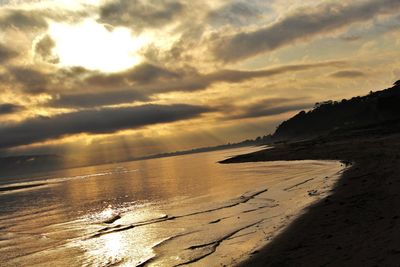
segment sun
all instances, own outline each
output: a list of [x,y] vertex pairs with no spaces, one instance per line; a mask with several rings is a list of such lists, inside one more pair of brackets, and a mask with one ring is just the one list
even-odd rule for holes
[[147,38],[143,35],[134,37],[129,29],[122,27],[118,27],[111,30],[93,20],[86,20],[77,24],[51,23],[49,26],[49,35],[56,42],[53,51],[59,58],[59,65],[63,67],[74,66],[80,66],[92,70],[96,70],[104,72],[117,72],[139,64],[142,60],[139,51],[146,44]]

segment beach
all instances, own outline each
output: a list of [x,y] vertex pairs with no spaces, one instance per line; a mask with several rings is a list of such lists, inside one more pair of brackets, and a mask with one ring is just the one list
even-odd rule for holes
[[235,155],[257,151],[262,147],[248,147],[172,157],[63,170],[39,175],[16,182],[0,185],[0,258],[3,266],[176,266],[180,265],[197,266],[234,266],[253,255],[285,229],[294,220],[304,213],[305,208],[329,196],[345,167],[337,160],[321,161],[317,160],[261,162],[230,165],[218,164],[217,161]]
[[239,266],[398,266],[400,261],[400,192],[400,135],[394,126],[381,126],[377,128],[359,129],[324,136],[310,140],[275,143],[274,148],[236,157],[222,162],[231,163],[285,160],[341,160],[342,164],[349,166],[334,187],[331,194],[320,201],[310,206],[283,231],[264,247],[242,262]]

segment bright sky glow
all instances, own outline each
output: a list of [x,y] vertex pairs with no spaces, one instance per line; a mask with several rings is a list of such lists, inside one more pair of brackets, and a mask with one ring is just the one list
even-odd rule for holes
[[[206,0],[202,1],[168,0],[0,0],[0,77],[0,125],[1,153],[75,155],[78,148],[81,155],[78,160],[87,165],[108,160],[116,160],[169,151],[240,141],[275,132],[276,125],[304,109],[310,108],[317,102],[348,98],[389,87],[400,78],[400,0],[294,0],[284,1]],[[44,125],[53,131],[42,132]],[[44,116],[50,120],[40,120]]]
[[132,36],[129,30],[121,27],[115,28],[111,31],[107,30],[103,25],[99,24],[92,20],[87,20],[82,23],[73,25],[56,23],[50,24],[49,28],[50,36],[55,40],[56,46],[53,51],[59,56],[61,66],[80,66],[88,69],[106,72],[117,72],[135,66],[141,62],[141,58],[138,52],[143,47],[146,42],[146,38],[142,36],[136,37]]

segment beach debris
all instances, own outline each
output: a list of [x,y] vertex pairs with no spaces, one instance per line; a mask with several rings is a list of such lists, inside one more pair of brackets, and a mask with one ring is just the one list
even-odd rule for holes
[[116,214],[116,215],[112,217],[107,220],[103,221],[104,222],[102,223],[111,224],[120,219],[121,219],[121,216],[118,214]]
[[314,180],[314,178],[309,178],[311,179],[308,179],[294,185],[283,189],[285,191],[289,191],[294,188],[304,184],[310,181]]
[[309,190],[308,193],[309,196],[316,196],[320,194],[318,191],[319,190]]
[[352,162],[350,161],[345,160],[341,160],[340,163],[341,163],[346,167],[347,167],[352,165]]
[[259,253],[259,250],[254,250],[253,253],[252,251],[250,255],[253,255]]
[[217,223],[221,221],[221,219],[219,219],[209,222],[209,224],[213,224]]

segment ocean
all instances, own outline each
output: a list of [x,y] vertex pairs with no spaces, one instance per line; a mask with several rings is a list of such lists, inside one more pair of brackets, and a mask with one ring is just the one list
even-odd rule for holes
[[231,266],[250,256],[254,251],[267,244],[310,205],[328,195],[343,170],[341,163],[334,161],[286,161],[231,164],[220,164],[216,162],[231,156],[258,150],[259,146],[170,157],[69,169],[27,176],[22,179],[1,179],[0,184],[0,266],[179,266],[183,265],[198,266]]

